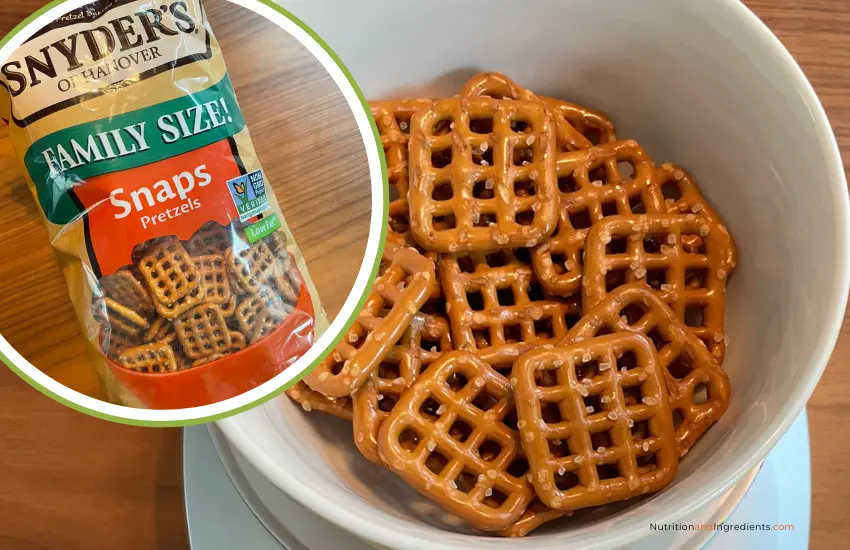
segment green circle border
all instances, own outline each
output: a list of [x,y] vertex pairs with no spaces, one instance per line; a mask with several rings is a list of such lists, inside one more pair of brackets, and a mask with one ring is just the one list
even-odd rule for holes
[[[364,289],[364,293],[359,299],[353,315],[348,319],[339,335],[321,355],[298,375],[282,387],[250,403],[227,412],[196,419],[179,421],[158,421],[130,419],[100,412],[88,408],[62,397],[43,386],[28,376],[0,351],[0,360],[21,378],[41,393],[75,410],[96,418],[127,425],[164,428],[169,427],[184,427],[206,423],[224,419],[257,407],[279,396],[302,379],[314,369],[328,356],[349,330],[366,301],[378,271],[384,248],[389,216],[389,195],[386,184],[381,187],[383,198],[383,221],[378,250],[371,273],[370,281]],[[338,66],[354,90],[369,120],[379,153],[383,181],[388,182],[387,165],[379,132],[364,94],[344,63],[328,44],[306,24],[287,10],[269,0],[253,0],[276,11],[294,23],[316,41]],[[0,48],[41,15],[70,0],[54,0],[25,19],[0,40]]]

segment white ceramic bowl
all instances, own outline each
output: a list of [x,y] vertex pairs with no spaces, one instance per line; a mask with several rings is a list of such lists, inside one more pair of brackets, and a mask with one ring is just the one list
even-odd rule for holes
[[229,439],[271,482],[328,520],[381,547],[409,550],[488,548],[607,548],[623,546],[649,533],[649,522],[673,522],[715,498],[762,459],[803,408],[826,365],[840,327],[848,291],[848,194],[837,147],[821,104],[793,59],[763,24],[739,2],[732,0],[563,1],[515,0],[405,2],[328,0],[285,5],[333,46],[370,99],[454,95],[467,77],[483,70],[500,70],[538,93],[573,100],[608,112],[617,124],[619,137],[637,139],[657,162],[675,161],[693,172],[707,196],[726,221],[739,246],[739,265],[729,285],[726,326],[731,340],[724,366],[732,379],[732,402],[726,414],[687,455],[674,482],[665,491],[632,504],[604,510],[542,529],[524,540],[473,537],[463,526],[445,525],[433,506],[397,479],[359,457],[345,426],[311,414],[309,418],[289,402],[276,401],[220,424]]

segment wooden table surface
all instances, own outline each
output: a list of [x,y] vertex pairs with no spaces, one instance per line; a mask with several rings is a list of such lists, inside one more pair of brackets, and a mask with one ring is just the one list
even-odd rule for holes
[[[0,372],[0,550],[179,549],[186,547],[181,501],[180,434],[175,430],[154,430],[111,425],[67,410],[36,392],[5,370]],[[343,268],[336,254],[358,254],[367,230],[366,174],[357,154],[339,142],[319,144],[327,169],[342,174],[344,185],[352,184],[343,201],[313,185],[291,189],[310,168],[303,162],[285,167],[273,163],[280,148],[307,154],[316,153],[309,139],[273,122],[278,104],[254,100],[256,95],[269,96],[269,83],[258,80],[248,66],[231,65],[239,97],[271,180],[283,183],[284,210],[311,265],[311,271],[330,307],[345,297],[338,284],[323,281]],[[54,265],[29,194],[22,186],[16,166],[8,162],[9,144],[0,136],[0,253],[15,250],[27,272],[0,266],[0,330],[41,366],[62,368],[65,356],[78,352],[70,327],[49,335],[42,330],[43,325],[76,327],[63,283]],[[850,159],[850,2],[825,0],[747,0],[747,4],[764,20],[795,56],[817,91],[829,115],[845,159]],[[850,454],[850,380],[842,373],[850,363],[850,325],[845,317],[842,334],[827,371],[809,403],[813,477],[811,547],[817,549],[842,547],[850,537],[850,465],[843,458]],[[319,113],[302,110],[298,117],[314,117],[331,136],[341,108],[331,92],[316,93],[315,86],[322,72],[299,55],[267,48],[262,40],[277,41],[280,37],[263,33],[260,41],[254,28],[236,7],[221,17],[221,0],[209,3],[216,32],[226,48],[245,48],[287,56],[291,64],[281,71],[296,76],[279,91],[292,102],[302,101],[305,93]],[[24,317],[8,294],[8,278],[50,290],[37,298],[36,316]],[[0,4],[0,36],[42,4],[44,0],[3,0]],[[311,210],[316,192],[337,212],[333,219],[317,219]],[[6,244],[11,226],[25,225],[29,231],[14,231],[16,243]],[[241,40],[237,32],[250,28],[252,40]],[[10,314],[20,326],[9,325]]]

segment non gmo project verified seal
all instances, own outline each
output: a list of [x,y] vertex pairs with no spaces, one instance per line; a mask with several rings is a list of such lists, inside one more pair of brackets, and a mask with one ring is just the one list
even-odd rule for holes
[[228,181],[227,186],[240,216],[240,221],[244,222],[251,218],[268,210],[270,207],[266,193],[263,173],[259,170]]

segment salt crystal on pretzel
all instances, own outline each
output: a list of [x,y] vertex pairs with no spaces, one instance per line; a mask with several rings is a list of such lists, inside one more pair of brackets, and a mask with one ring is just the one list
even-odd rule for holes
[[[533,261],[535,272],[546,290],[555,295],[570,296],[579,290],[582,281],[583,255],[587,235],[592,225],[609,215],[665,211],[660,187],[654,182],[654,168],[651,158],[639,147],[632,147],[628,141],[619,141],[598,146],[593,149],[572,152],[559,155],[557,163],[559,202],[559,224],[556,234],[545,240],[533,250]],[[620,171],[619,163],[631,164],[633,174],[624,178]]]
[[[413,249],[401,247],[389,239],[385,246],[381,271],[364,306],[357,319],[337,347],[305,378],[305,382],[314,389],[330,397],[341,397],[352,394],[364,384],[390,350],[400,339],[412,320],[415,314],[433,292],[436,281],[434,264]],[[403,288],[398,287],[403,282]]]
[[446,352],[452,349],[448,322],[440,316],[417,313],[397,345],[393,347],[365,383],[353,396],[355,440],[358,448],[364,456],[373,462],[383,464],[378,456],[377,437],[381,424],[401,396],[424,370]]
[[[688,329],[665,303],[647,287],[642,285],[628,284],[615,289],[573,327],[560,345],[584,342],[601,333],[639,333],[647,336],[655,346],[669,392],[679,453],[683,456],[704,432],[722,416],[728,406],[730,395],[729,377],[708,350]],[[603,395],[600,401],[604,404],[612,402],[610,395]]]
[[[736,259],[730,236],[722,226],[713,223],[708,237],[700,237],[700,230],[706,221],[679,214],[647,214],[640,216],[611,216],[598,221],[589,232],[585,249],[585,277],[588,283],[583,286],[583,307],[589,311],[612,290],[621,284],[636,282],[647,284],[709,348],[718,360],[722,360],[725,345],[713,339],[716,334],[724,334],[724,319],[726,288],[726,278],[735,266]],[[660,247],[662,242],[669,244],[662,254]],[[614,240],[607,244],[603,242],[606,235]],[[634,234],[637,239],[625,239]]]
[[[657,367],[658,357],[651,340],[640,334],[613,334],[550,350],[536,350],[523,355],[515,362],[514,373],[519,380],[515,389],[518,415],[527,425],[523,446],[527,454],[537,495],[544,504],[554,509],[569,511],[618,501],[660,490],[672,481],[678,466],[678,455],[670,405],[662,372]],[[603,360],[610,363],[625,362],[629,369],[625,372],[615,369],[599,372],[598,363]],[[598,403],[602,393],[613,393],[613,400],[588,412],[588,402]],[[591,377],[589,395],[576,391],[577,381]],[[655,407],[642,402],[635,396],[652,396],[655,400]],[[567,441],[567,446],[554,446],[549,443],[555,440]],[[546,372],[555,373],[554,383],[542,374]],[[605,451],[596,450],[604,440]],[[588,351],[592,360],[585,360]]]
[[[437,502],[447,510],[482,530],[497,531],[507,528],[519,519],[535,495],[526,477],[528,467],[520,446],[518,432],[506,423],[515,412],[511,388],[508,381],[471,352],[452,352],[445,355],[420,376],[402,397],[382,425],[378,440],[380,457],[391,469],[425,496]],[[484,380],[483,386],[471,382],[480,379]]]
[[[556,184],[554,164],[555,135],[552,120],[541,103],[524,101],[500,101],[485,97],[440,100],[413,116],[409,147],[411,228],[416,241],[426,249],[441,252],[481,250],[510,246],[532,246],[550,234],[555,227],[555,192]],[[532,145],[526,145],[528,136],[536,137]],[[486,188],[488,180],[493,180],[493,189]],[[486,150],[481,152],[482,143],[488,143]],[[536,171],[536,180],[529,178]]]

